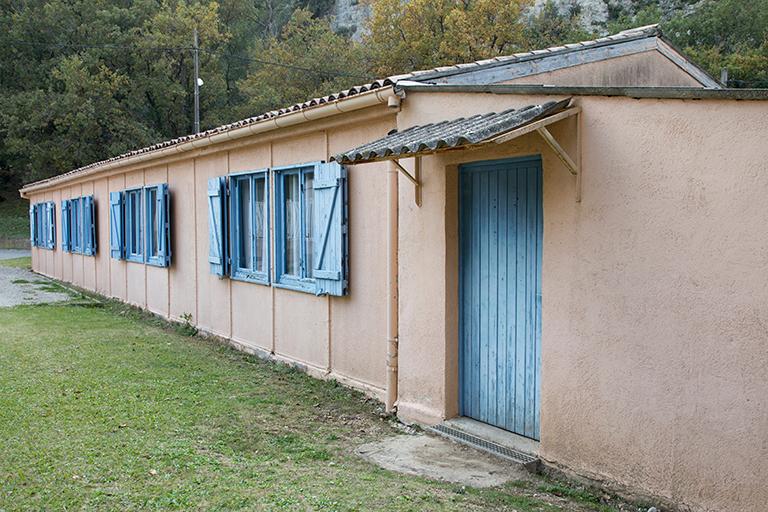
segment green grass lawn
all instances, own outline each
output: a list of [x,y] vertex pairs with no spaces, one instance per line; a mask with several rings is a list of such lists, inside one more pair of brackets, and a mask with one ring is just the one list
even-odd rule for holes
[[479,490],[402,475],[377,468],[354,455],[357,446],[398,432],[389,419],[381,416],[378,404],[334,383],[318,381],[285,366],[265,362],[215,342],[183,334],[183,330],[116,303],[108,303],[101,308],[70,305],[24,306],[0,311],[0,511],[23,510],[382,510],[613,511],[587,492],[544,480],[514,482],[500,488]]
[[10,267],[27,269],[31,269],[31,257],[25,257],[16,258],[8,259],[0,259],[0,266],[6,267]]

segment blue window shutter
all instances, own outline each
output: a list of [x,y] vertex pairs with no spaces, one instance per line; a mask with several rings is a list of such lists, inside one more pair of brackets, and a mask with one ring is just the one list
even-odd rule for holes
[[89,197],[82,197],[81,202],[81,208],[80,223],[82,227],[81,231],[82,233],[82,246],[81,250],[84,255],[91,255],[91,246],[89,225],[90,225]]
[[62,250],[66,252],[71,252],[70,240],[69,217],[69,201],[64,199],[61,203],[61,215],[62,231],[61,238]]
[[35,221],[36,217],[35,213],[36,209],[36,205],[30,205],[29,215],[30,231],[30,242],[32,247],[36,247],[36,228]]
[[85,196],[82,201],[82,221],[83,243],[83,253],[86,255],[93,256],[96,251],[95,243],[94,206],[93,196]]
[[41,204],[41,246],[46,249],[50,248],[49,247],[50,236],[48,226],[48,218],[49,206],[47,202]]
[[38,205],[36,204],[31,207],[31,221],[32,241],[32,245],[37,248],[38,242]]
[[50,210],[49,203],[47,202],[42,204],[42,213],[43,219],[42,223],[43,229],[43,240],[42,244],[44,248],[49,249],[51,236],[50,238],[49,218]]
[[209,236],[209,254],[208,258],[211,273],[220,276],[226,275],[227,267],[227,246],[225,237],[226,233],[225,223],[226,221],[225,209],[226,193],[226,177],[216,177],[208,180],[207,196],[208,200]]
[[47,207],[47,247],[52,250],[55,249],[56,238],[55,219],[55,203],[53,202],[46,203]]
[[47,247],[47,236],[45,226],[46,213],[47,209],[45,202],[38,205],[38,246],[45,248]]
[[340,296],[347,294],[348,245],[347,238],[347,207],[346,169],[335,162],[318,164],[314,179],[314,230],[315,241],[314,268],[312,274],[316,281],[316,294],[321,295],[326,294]]
[[48,203],[40,203],[40,246],[46,249],[49,247],[49,235],[47,222],[48,216]]
[[42,235],[42,208],[41,204],[36,204],[34,213],[35,231],[34,239],[36,247],[41,247],[43,242]]
[[88,225],[88,229],[90,229],[90,235],[91,255],[95,255],[97,251],[97,245],[96,222],[96,217],[95,202],[93,196],[89,196],[89,209],[90,221]]
[[112,258],[117,259],[124,259],[125,250],[124,239],[125,228],[123,202],[124,192],[110,192],[110,253]]
[[38,234],[38,246],[44,248],[47,246],[45,227],[46,207],[44,203],[40,203],[38,206],[37,216]]
[[158,228],[158,241],[159,245],[158,250],[158,256],[160,260],[160,264],[165,267],[169,266],[171,257],[171,248],[169,208],[169,192],[167,184],[162,184],[157,186],[157,192],[156,196],[159,227]]
[[71,252],[77,253],[80,252],[80,244],[79,235],[80,231],[79,226],[79,213],[78,215],[80,201],[79,198],[69,200],[69,218],[70,246]]

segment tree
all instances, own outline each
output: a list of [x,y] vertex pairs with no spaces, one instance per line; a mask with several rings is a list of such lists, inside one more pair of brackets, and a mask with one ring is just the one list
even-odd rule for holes
[[526,29],[526,40],[529,47],[538,49],[587,40],[597,35],[583,28],[580,22],[580,8],[575,2],[567,12],[561,12],[553,0],[547,0],[536,14],[532,15]]
[[283,106],[332,93],[369,80],[360,48],[353,42],[333,32],[327,19],[314,18],[308,9],[297,9],[280,35],[259,45],[253,53],[254,65],[253,71],[239,83],[240,93],[246,100],[241,112],[242,117],[251,116]]
[[[0,184],[9,190],[24,181],[51,176],[150,143],[191,133],[193,116],[192,31],[198,28],[201,46],[201,124],[204,129],[370,81],[375,77],[487,58],[595,37],[581,26],[580,0],[548,1],[534,9],[534,0],[373,0],[365,38],[360,45],[331,30],[327,17],[334,0],[0,0]],[[716,77],[723,66],[729,70],[731,87],[768,87],[768,0],[606,0],[609,11],[606,33],[660,21],[666,36]]]
[[768,0],[705,0],[691,13],[678,16],[670,20],[663,25],[664,32],[688,54],[712,74],[718,77],[720,69],[727,68],[729,72],[729,85],[735,87],[768,87]]
[[412,0],[406,3],[401,0],[379,0],[372,4],[372,15],[368,22],[367,33],[363,41],[376,75],[384,76],[417,69],[426,69],[438,66],[482,59],[513,53],[527,48],[524,18],[520,15],[533,4],[531,0]]
[[[229,35],[217,16],[219,7],[216,2],[188,4],[181,1],[165,4],[139,27],[134,28],[134,40],[139,52],[133,63],[128,107],[141,119],[165,138],[175,137],[193,132],[193,111],[194,99],[192,38],[194,30],[198,30],[201,48],[200,57],[200,75],[204,82],[200,95],[201,127],[212,127],[229,121],[231,114],[226,105],[226,85],[222,71],[221,54]],[[156,48],[171,48],[167,52]]]
[[163,139],[190,133],[192,129],[192,99],[191,46],[193,29],[198,26],[205,51],[201,55],[203,67],[202,120],[207,127],[231,120],[233,113],[227,104],[220,52],[228,37],[218,18],[218,5],[214,2],[192,4],[143,0],[124,4],[102,0],[31,0],[0,12],[0,61],[3,71],[0,75],[0,175],[22,181],[44,178]]
[[71,168],[128,150],[127,142],[141,141],[148,144],[150,135],[142,124],[122,114],[120,97],[127,84],[127,79],[103,66],[90,71],[80,56],[74,55],[61,60],[51,75],[51,84],[48,90],[25,91],[7,98],[0,109],[0,122],[5,128],[4,153],[13,168],[23,170],[27,179],[41,179],[49,176],[59,169]]
[[714,76],[719,76],[722,68],[729,69],[729,87],[768,87],[768,0],[704,0],[697,2],[693,0],[670,0],[664,3],[650,0],[636,0],[636,10],[620,10],[613,13],[614,17],[608,24],[609,30],[613,32],[636,26],[660,22],[664,34],[687,55]]

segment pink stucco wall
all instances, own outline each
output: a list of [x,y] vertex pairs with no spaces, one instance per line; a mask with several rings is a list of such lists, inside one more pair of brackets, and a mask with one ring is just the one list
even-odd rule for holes
[[[399,330],[400,347],[398,412],[403,419],[431,423],[457,415],[457,373],[458,165],[464,162],[541,153],[544,172],[544,217],[541,457],[554,464],[699,510],[760,511],[768,501],[768,403],[765,396],[768,383],[768,209],[764,208],[768,182],[768,102],[580,97],[573,100],[583,108],[583,201],[576,203],[576,181],[537,135],[529,134],[508,144],[423,157],[423,206],[416,207],[411,183],[400,179]],[[188,312],[201,329],[232,339],[245,348],[270,352],[277,358],[302,363],[313,375],[332,376],[382,397],[385,380],[386,333],[385,164],[365,164],[350,168],[350,296],[341,298],[320,297],[212,276],[207,265],[208,233],[205,194],[207,178],[244,170],[307,162],[379,137],[395,126],[394,116],[377,108],[216,147],[144,168],[131,168],[33,195],[32,202],[95,194],[98,208],[100,249],[96,258],[33,249],[35,270],[125,300],[176,320]],[[167,180],[172,194],[173,265],[167,270],[114,260],[108,254],[107,192]],[[556,99],[517,95],[408,93],[395,123],[401,127]],[[576,120],[572,118],[550,128],[568,151],[574,152]]]
[[[413,205],[411,184],[401,181],[400,328],[400,415],[428,423],[455,415],[457,410],[457,165],[463,162],[541,153],[544,172],[544,209],[541,455],[547,461],[697,510],[762,511],[768,501],[768,394],[768,212],[764,201],[768,187],[768,102],[705,101],[581,97],[574,99],[583,109],[583,201],[576,203],[576,182],[537,135],[531,134],[504,145],[423,157],[423,207]],[[546,101],[553,97],[412,93],[397,121],[400,127]],[[554,124],[551,129],[568,151],[575,152],[575,119]]]
[[627,55],[606,60],[567,67],[553,71],[533,74],[503,82],[509,84],[540,84],[570,86],[623,86],[627,87],[656,86],[701,87],[700,83],[687,72],[655,49],[639,53]]
[[[350,295],[345,297],[324,297],[251,283],[220,278],[210,273],[208,259],[207,179],[231,173],[327,159],[332,154],[384,135],[395,125],[394,112],[384,106],[243,140],[165,162],[113,171],[97,178],[31,195],[31,203],[50,199],[57,203],[57,234],[61,234],[60,199],[94,194],[97,212],[98,250],[95,258],[62,252],[58,238],[56,251],[33,249],[33,270],[130,303],[176,321],[188,313],[196,326],[206,332],[230,339],[239,346],[302,366],[315,376],[336,378],[382,399],[385,385],[386,335],[386,254],[384,238],[371,236],[384,228],[386,207],[383,191],[386,180],[384,164],[349,169],[350,247]],[[109,254],[109,191],[168,182],[171,196],[171,231],[172,263],[169,269],[112,259]]]

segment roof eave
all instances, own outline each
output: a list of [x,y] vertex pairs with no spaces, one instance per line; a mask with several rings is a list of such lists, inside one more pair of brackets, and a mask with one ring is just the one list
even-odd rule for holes
[[420,74],[409,79],[410,81],[425,82],[430,80],[447,78],[453,76],[465,74],[482,70],[487,70],[514,64],[558,56],[581,51],[605,47],[605,46],[620,45],[644,39],[661,38],[661,32],[657,27],[651,30],[641,31],[635,34],[613,39],[609,38],[605,38],[594,42],[584,46],[576,46],[563,48],[562,50],[543,53],[539,53],[518,57],[514,59],[496,61],[476,66],[472,68],[465,68],[457,67],[453,69]]
[[685,53],[662,34],[657,37],[657,50],[688,74],[704,86],[708,88],[721,89],[728,87],[711,75],[694,61],[688,57]]
[[480,85],[426,84],[411,82],[401,82],[396,85],[396,91],[413,92],[454,93],[480,93],[503,94],[540,95],[582,96],[620,96],[634,98],[674,99],[687,99],[704,100],[708,99],[747,100],[763,101],[768,99],[768,89],[716,89],[696,87],[628,87],[600,86],[557,86],[534,84],[494,84]]
[[395,95],[394,86],[389,85],[309,107],[288,112],[250,124],[205,136],[190,139],[180,143],[123,157],[103,161],[60,175],[24,185],[19,191],[22,198],[27,198],[30,193],[62,185],[68,182],[103,173],[107,171],[129,166],[139,163],[149,163],[165,157],[257,134],[264,133],[342,114],[382,104],[386,104],[389,98]]

